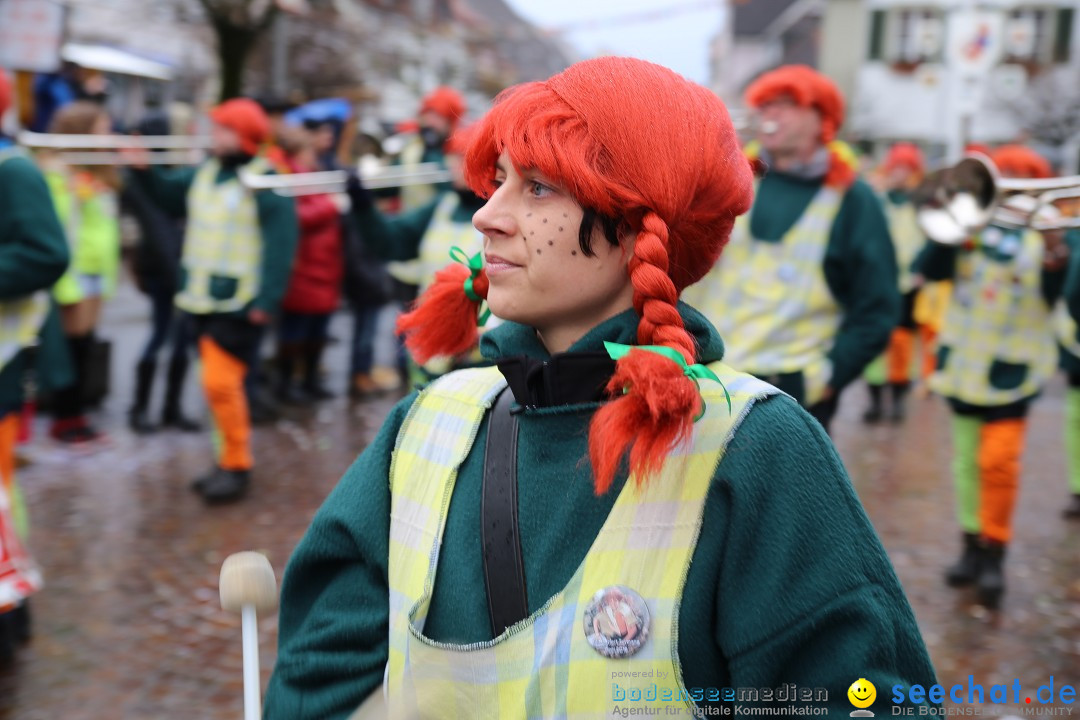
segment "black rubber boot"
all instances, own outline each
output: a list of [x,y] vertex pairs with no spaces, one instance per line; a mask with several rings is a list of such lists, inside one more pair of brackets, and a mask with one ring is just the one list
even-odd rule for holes
[[970,585],[975,582],[979,574],[982,550],[978,533],[964,533],[962,554],[956,563],[947,568],[945,576],[946,582],[950,587],[962,587]]
[[185,432],[198,432],[202,429],[199,423],[185,416],[181,409],[180,401],[189,361],[184,353],[174,353],[168,368],[165,400],[162,417],[162,426],[178,429]]
[[244,496],[250,483],[250,470],[228,470],[218,467],[208,476],[198,479],[193,486],[207,504],[223,504],[239,500]]
[[303,405],[307,403],[309,398],[301,392],[295,382],[297,363],[300,353],[300,347],[295,343],[282,343],[279,347],[276,361],[278,378],[275,394],[278,401],[286,405]]
[[910,388],[910,382],[903,382],[899,383],[890,383],[890,387],[892,392],[892,404],[890,416],[890,420],[895,423],[899,423],[903,422],[906,416],[906,409],[905,405],[906,397]]
[[13,633],[15,641],[18,645],[28,645],[32,636],[32,626],[29,599],[25,599],[12,611]]
[[0,668],[14,663],[17,644],[14,615],[13,611],[0,614]]
[[883,416],[882,400],[884,385],[867,384],[870,400],[870,405],[863,415],[863,423],[872,424],[879,422]]
[[304,351],[305,367],[304,392],[317,401],[331,399],[335,394],[323,386],[321,379],[321,359],[326,343],[322,341],[313,341],[305,344]]
[[158,430],[149,419],[149,404],[156,368],[156,360],[141,360],[136,367],[136,384],[134,404],[129,411],[129,427],[138,434],[149,434]]
[[1069,519],[1080,519],[1080,494],[1072,494],[1068,503],[1063,511],[1063,516]]
[[1003,570],[1003,562],[1005,551],[1005,544],[998,542],[987,540],[982,545],[977,584],[977,594],[979,603],[989,609],[994,610],[998,608],[1005,589]]

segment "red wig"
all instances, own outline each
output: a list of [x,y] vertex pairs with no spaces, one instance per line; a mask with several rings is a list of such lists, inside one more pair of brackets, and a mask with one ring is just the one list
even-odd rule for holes
[[434,112],[449,121],[451,128],[455,128],[460,120],[465,114],[467,108],[465,101],[461,94],[449,87],[440,86],[425,96],[421,102],[420,113],[428,111]]
[[212,121],[233,131],[239,136],[243,152],[249,155],[256,155],[264,144],[270,140],[271,131],[268,116],[259,104],[247,98],[233,98],[213,108],[209,114]]
[[882,165],[882,170],[888,172],[897,168],[906,168],[917,174],[922,174],[925,169],[925,162],[923,154],[919,147],[912,143],[896,143],[890,149]]
[[1006,145],[998,148],[989,156],[1001,173],[1017,178],[1025,178],[1032,179],[1052,177],[1054,173],[1048,161],[1038,154],[1026,147],[1019,145]]
[[475,125],[470,125],[457,128],[451,135],[444,145],[444,154],[464,155],[475,133]]
[[[806,65],[787,65],[762,74],[747,88],[744,98],[747,105],[754,109],[785,96],[791,98],[798,106],[813,108],[821,118],[822,128],[819,140],[825,146],[833,141],[845,118],[845,103],[842,93],[832,80]],[[838,152],[830,149],[830,166],[825,182],[830,186],[844,188],[849,187],[856,178],[856,171]]]
[[[466,179],[475,192],[488,197],[494,190],[495,162],[505,151],[518,171],[535,170],[560,184],[581,206],[618,221],[637,237],[628,268],[639,320],[637,341],[641,345],[665,345],[678,351],[690,363],[696,362],[696,346],[675,306],[682,290],[703,277],[716,262],[737,216],[748,210],[752,199],[752,173],[726,109],[713,93],[658,65],[630,58],[606,57],[578,63],[546,81],[523,84],[502,93],[487,116],[477,124],[465,160]],[[589,446],[597,493],[606,492],[628,451],[631,471],[641,481],[661,466],[671,448],[687,439],[702,401],[695,385],[678,364],[649,351],[633,351],[619,361],[607,389],[615,399],[596,412],[590,429]],[[477,302],[466,303],[467,311],[453,319],[435,297],[440,291],[434,285],[399,326],[420,361],[433,354],[450,354],[455,348],[440,348],[430,339],[436,334],[457,339],[468,333],[474,339]],[[445,278],[460,297],[467,272],[461,267]],[[487,284],[482,272],[473,286],[477,294]]]
[[11,105],[11,85],[6,72],[0,67],[0,119]]

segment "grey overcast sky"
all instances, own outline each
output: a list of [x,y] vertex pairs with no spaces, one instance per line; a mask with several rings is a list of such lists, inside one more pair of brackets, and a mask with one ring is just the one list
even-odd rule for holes
[[667,66],[693,80],[703,84],[708,81],[709,42],[721,26],[724,17],[723,0],[506,0],[521,16],[544,28],[574,28],[562,36],[585,58],[602,53],[634,56]]

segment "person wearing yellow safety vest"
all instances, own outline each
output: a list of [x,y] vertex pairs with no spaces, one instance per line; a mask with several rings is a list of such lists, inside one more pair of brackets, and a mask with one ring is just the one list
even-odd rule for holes
[[751,212],[737,221],[730,245],[714,269],[687,294],[688,302],[700,308],[726,340],[731,365],[774,384],[797,399],[828,430],[841,393],[885,347],[900,315],[896,260],[884,211],[873,189],[856,177],[851,149],[834,138],[844,119],[844,98],[831,80],[807,66],[785,66],[761,75],[745,90],[746,103],[757,112],[757,142],[750,150],[761,176]]
[[[945,573],[946,583],[957,588],[975,584],[979,603],[996,609],[1005,590],[1003,567],[1004,553],[1012,535],[1012,517],[1018,495],[1028,409],[1054,371],[1056,356],[1050,311],[1064,287],[1066,246],[1050,242],[1037,232],[991,224],[962,246],[929,243],[916,264],[927,281],[953,279],[954,288],[939,341],[937,370],[930,380],[931,389],[946,399],[952,411],[953,465],[958,521],[963,531],[961,556]],[[991,156],[1003,177],[1050,177],[1050,165],[1031,150],[1018,146],[1004,146]]]
[[[316,515],[284,573],[277,661],[265,700],[265,720],[334,720],[347,717],[366,699],[360,718],[539,718],[720,712],[722,688],[775,688],[786,682],[818,689],[817,708],[850,711],[846,691],[857,677],[886,686],[934,682],[934,673],[907,601],[826,434],[788,395],[723,363],[724,343],[706,319],[678,296],[711,268],[738,217],[751,203],[752,175],[725,107],[713,93],[658,65],[633,58],[604,57],[579,63],[546,80],[505,90],[478,127],[464,159],[468,185],[489,200],[473,219],[484,235],[484,253],[444,269],[399,326],[417,357],[453,353],[475,342],[484,301],[504,322],[480,338],[491,367],[456,370],[403,400]],[[873,709],[887,714],[891,699],[881,691]]]
[[[17,645],[27,641],[30,633],[28,599],[40,586],[42,580],[27,551],[29,523],[24,503],[15,478],[15,449],[27,390],[35,386],[58,388],[73,382],[64,335],[48,292],[67,269],[71,253],[41,172],[6,136],[0,135],[0,666],[12,660]],[[10,105],[11,88],[6,74],[0,69],[0,121]],[[27,350],[37,347],[36,359]]]
[[213,141],[212,158],[197,168],[141,170],[134,174],[165,210],[187,219],[176,305],[194,320],[202,369],[204,389],[221,443],[219,458],[210,474],[196,480],[192,487],[208,504],[238,500],[247,490],[254,461],[251,450],[251,423],[244,379],[255,361],[262,333],[279,306],[286,289],[299,232],[294,200],[268,192],[253,193],[240,183],[239,173],[269,173],[273,169],[259,151],[269,138],[269,123],[263,110],[252,100],[243,98],[226,101],[211,111]]
[[[429,92],[422,98],[416,122],[416,131],[394,161],[405,171],[427,163],[446,167],[446,144],[462,122],[467,110],[466,100],[459,92],[449,86],[440,86]],[[452,188],[450,183],[414,184],[399,188],[376,190],[372,193],[384,210],[394,213],[408,213],[428,207],[433,200]],[[393,304],[398,312],[416,299],[424,272],[423,263],[418,257],[410,259],[396,259],[385,265],[393,290]],[[388,367],[373,367],[370,373],[370,379],[360,378],[360,382],[370,388],[395,389],[400,382]],[[398,368],[407,374],[416,374],[416,367],[409,360],[403,348],[399,347]]]
[[[59,217],[64,226],[73,259],[68,271],[53,288],[54,296],[60,307],[61,319],[75,372],[75,383],[54,395],[51,436],[60,442],[80,446],[100,440],[104,435],[88,424],[84,414],[84,396],[89,380],[95,329],[99,320],[104,300],[115,292],[120,252],[120,236],[118,192],[120,181],[116,168],[109,166],[71,167],[51,154],[42,157],[42,167]],[[49,128],[50,132],[60,134],[108,134],[111,130],[111,119],[102,105],[88,101],[76,101],[63,107],[54,115]]]
[[[444,266],[453,248],[458,247],[467,255],[473,255],[482,248],[482,236],[473,225],[472,216],[485,202],[465,184],[462,167],[462,158],[470,138],[469,128],[458,129],[446,143],[445,163],[451,176],[451,189],[435,195],[424,205],[397,215],[387,215],[376,209],[372,194],[365,190],[358,176],[353,173],[349,185],[349,193],[352,204],[352,213],[362,240],[380,260],[407,262],[412,269],[412,277],[422,292],[431,284],[437,271]],[[427,382],[450,368],[450,362],[445,359],[428,363],[426,367],[410,366],[410,372],[414,384]]]
[[885,354],[869,365],[864,372],[871,402],[863,417],[864,422],[875,423],[884,417],[883,398],[886,385],[891,392],[890,419],[894,422],[903,421],[905,414],[904,400],[911,386],[912,373],[916,372],[914,351],[917,327],[914,311],[922,280],[912,269],[913,263],[927,241],[916,221],[915,209],[908,194],[922,181],[925,165],[922,152],[917,145],[910,143],[897,143],[892,146],[878,171],[877,181],[882,185],[883,202],[895,251],[899,275],[899,287],[903,300],[902,311],[899,323],[893,331]]

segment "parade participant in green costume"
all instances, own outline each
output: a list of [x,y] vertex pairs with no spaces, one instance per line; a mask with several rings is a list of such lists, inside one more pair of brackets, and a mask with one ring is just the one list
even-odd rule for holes
[[[66,270],[70,257],[67,242],[44,180],[36,166],[16,148],[10,139],[0,134],[0,496],[4,497],[0,505],[0,664],[11,659],[16,644],[29,638],[28,596],[40,587],[40,575],[26,551],[29,522],[15,476],[15,449],[26,390],[35,385],[57,389],[73,383],[64,337],[48,292]],[[0,120],[9,106],[11,88],[5,73],[0,69]],[[36,346],[38,351],[34,360],[26,349]]]
[[[819,425],[790,398],[723,363],[724,343],[706,319],[677,297],[712,267],[737,217],[751,204],[752,176],[725,108],[714,94],[655,64],[608,56],[576,64],[556,77],[506,90],[480,125],[466,155],[466,179],[488,201],[473,219],[485,238],[483,255],[445,269],[400,326],[417,357],[455,352],[474,343],[483,300],[505,322],[481,338],[481,349],[495,366],[454,371],[402,401],[317,514],[286,570],[282,594],[278,659],[265,702],[267,719],[345,718],[366,698],[390,703],[377,717],[604,717],[616,706],[690,712],[719,702],[704,688],[777,687],[786,682],[824,690],[828,708],[850,710],[846,689],[861,676],[880,686],[934,682],[934,674],[908,604],[834,450]],[[888,697],[881,692],[875,710],[887,713]]]

